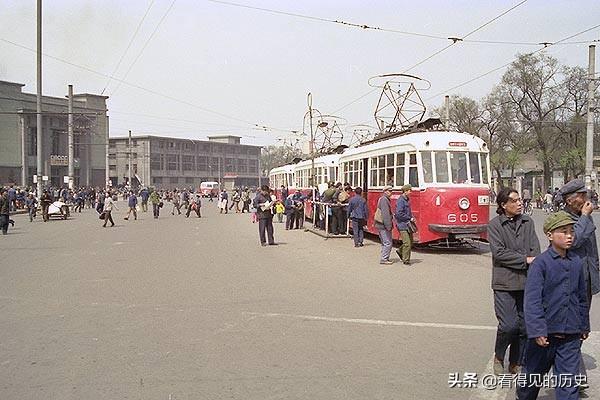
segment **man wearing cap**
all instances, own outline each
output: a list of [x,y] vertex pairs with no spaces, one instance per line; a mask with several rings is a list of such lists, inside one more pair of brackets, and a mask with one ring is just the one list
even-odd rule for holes
[[581,358],[580,341],[587,339],[590,329],[588,300],[585,291],[586,286],[582,259],[570,249],[574,239],[574,222],[568,212],[560,211],[548,216],[542,228],[550,242],[550,247],[535,259],[529,269],[525,290],[524,305],[525,322],[528,339],[525,350],[524,364],[525,380],[517,381],[517,400],[532,400],[537,398],[542,382],[536,378],[543,377],[553,367],[554,376],[560,379],[555,390],[556,400],[578,399],[577,378]]
[[390,198],[392,194],[392,186],[385,186],[382,195],[378,201],[374,224],[378,232],[381,242],[382,247],[381,249],[380,264],[387,265],[393,264],[393,262],[389,259],[392,247],[392,234],[393,224]]
[[410,265],[411,250],[412,244],[412,232],[409,228],[409,224],[414,221],[414,219],[409,202],[409,195],[412,188],[410,184],[402,186],[402,194],[397,198],[395,217],[398,230],[400,234],[401,244],[400,248],[396,251],[405,265]]
[[[593,205],[588,198],[588,192],[582,179],[574,179],[563,186],[559,191],[560,195],[565,203],[565,210],[575,223],[573,228],[575,236],[571,248],[571,252],[578,255],[583,261],[583,271],[586,283],[586,297],[591,308],[592,296],[600,291],[600,283],[599,262],[597,245],[595,233],[596,228],[592,218]],[[587,375],[583,360],[580,365],[580,374]],[[584,388],[588,386],[587,383],[580,386]]]

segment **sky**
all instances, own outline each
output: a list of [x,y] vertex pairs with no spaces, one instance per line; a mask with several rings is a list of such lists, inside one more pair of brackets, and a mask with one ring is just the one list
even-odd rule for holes
[[[499,82],[505,67],[462,86],[457,86],[515,60],[516,54],[536,51],[543,46],[519,43],[557,42],[592,27],[596,28],[543,50],[563,64],[587,68],[589,44],[600,44],[600,3],[596,0],[476,0],[429,1],[377,0],[367,1],[211,0],[43,0],[43,94],[60,97],[67,95],[67,84],[73,84],[75,93],[106,94],[111,136],[146,134],[201,139],[211,135],[240,135],[244,144],[269,145],[303,141],[303,119],[308,110],[307,97],[311,92],[312,106],[324,115],[334,115],[347,138],[359,123],[375,126],[374,113],[381,90],[368,84],[371,77],[405,72],[427,80],[431,88],[420,92],[428,111],[441,105],[445,94],[482,98]],[[0,80],[23,83],[25,92],[36,93],[36,0],[0,0]],[[463,37],[476,29],[467,39],[477,41],[452,43],[447,37]],[[335,20],[382,29],[367,29],[329,21]],[[483,43],[479,41],[495,41],[512,43]]]

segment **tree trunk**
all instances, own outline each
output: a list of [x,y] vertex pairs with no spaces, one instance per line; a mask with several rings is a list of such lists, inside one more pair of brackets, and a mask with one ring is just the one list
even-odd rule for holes
[[543,161],[543,172],[544,180],[543,184],[545,189],[546,190],[551,187],[552,183],[552,173],[549,161]]

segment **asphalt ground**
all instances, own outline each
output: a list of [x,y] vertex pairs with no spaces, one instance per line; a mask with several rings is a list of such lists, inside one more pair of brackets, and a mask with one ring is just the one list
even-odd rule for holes
[[[479,378],[487,373],[495,337],[495,320],[490,286],[491,259],[485,245],[469,251],[420,251],[413,253],[414,264],[408,268],[398,261],[390,266],[378,265],[379,243],[368,239],[364,248],[354,248],[350,239],[328,239],[300,230],[285,231],[283,225],[275,223],[276,246],[260,247],[256,226],[247,214],[219,215],[214,204],[204,202],[202,219],[171,216],[169,203],[158,220],[143,212],[138,220],[123,221],[126,205],[120,200],[114,228],[102,228],[95,211],[87,209],[68,220],[29,223],[26,215],[15,216],[16,226],[0,243],[0,399],[476,399],[512,398],[510,389],[488,390],[449,386],[449,374],[477,373]],[[600,352],[600,341],[593,335],[583,349],[590,376],[589,398],[600,398],[597,362]],[[592,329],[600,328],[600,310],[592,307]]]

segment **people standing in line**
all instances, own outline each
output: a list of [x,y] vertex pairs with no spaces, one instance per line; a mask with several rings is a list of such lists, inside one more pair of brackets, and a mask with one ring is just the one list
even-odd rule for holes
[[0,227],[3,235],[8,235],[8,230],[10,215],[11,202],[9,198],[9,192],[3,188],[0,188]]
[[112,227],[115,225],[112,217],[112,213],[113,209],[118,210],[111,194],[110,191],[108,191],[105,198],[105,201],[103,209],[104,218],[104,222],[103,227],[106,227],[108,222],[110,221]]
[[180,196],[177,190],[176,189],[173,193],[172,200],[173,206],[172,210],[172,214],[173,216],[176,210],[178,213],[178,215],[181,215],[181,209],[180,211],[181,205],[180,200]]
[[281,200],[282,202],[286,200],[289,195],[289,191],[287,187],[285,185],[281,185],[281,189],[280,192],[281,196]]
[[194,211],[199,219],[200,217],[201,219],[201,197],[199,193],[190,196],[190,200],[185,217],[188,218],[191,212]]
[[49,218],[48,210],[50,205],[53,201],[48,190],[44,190],[40,200],[42,210],[43,220],[44,222],[48,222]]
[[294,211],[295,229],[299,229],[303,228],[304,218],[304,202],[306,198],[301,191],[296,191],[292,197],[294,205]]
[[[586,286],[586,298],[591,309],[592,296],[600,292],[600,279],[598,251],[596,237],[596,228],[592,216],[593,206],[588,197],[588,192],[582,179],[574,179],[563,186],[560,190],[560,195],[565,204],[565,210],[574,222],[574,237],[570,252],[580,257],[583,262],[583,270]],[[587,377],[587,372],[583,360],[580,365],[580,374]],[[589,385],[586,383],[582,383],[581,387],[586,389]]]
[[154,219],[158,219],[159,217],[160,210],[161,198],[158,192],[159,191],[153,190],[149,197],[150,204],[151,203],[152,204],[153,214]]
[[135,221],[136,219],[137,221],[137,204],[138,202],[137,197],[131,189],[129,192],[129,196],[127,200],[128,202],[128,211],[127,216],[123,219],[128,220],[129,218],[131,213],[133,213]]
[[224,189],[220,192],[219,199],[219,205],[220,213],[224,213],[222,212],[224,211],[226,215],[228,212],[228,207],[227,209],[228,203],[228,195],[227,191]]
[[141,202],[141,208],[142,212],[147,212],[148,208],[148,205],[149,193],[147,188],[143,188],[140,192]]
[[285,209],[286,221],[286,225],[285,229],[288,230],[293,229],[294,222],[295,218],[295,207],[292,193],[291,195],[290,195],[286,198],[284,203]]
[[341,204],[339,201],[339,197],[343,192],[342,185],[339,181],[335,186],[334,192],[332,196],[331,213],[332,216],[331,221],[331,234],[336,235],[343,234],[342,228],[344,224],[345,219]]
[[34,218],[36,218],[37,209],[38,203],[36,198],[34,197],[33,193],[30,193],[27,197],[25,201],[26,207],[28,211],[30,222],[33,222]]
[[349,201],[347,211],[349,218],[351,222],[353,238],[355,247],[360,247],[364,246],[364,226],[366,225],[368,218],[368,210],[366,201],[362,196],[362,187],[355,187],[355,194]]
[[271,245],[276,245],[274,238],[273,218],[272,209],[274,203],[270,193],[270,189],[268,185],[263,185],[260,192],[255,197],[253,201],[253,205],[256,210],[257,216],[259,223],[259,238],[262,246]]
[[391,208],[391,203],[390,199],[392,194],[392,186],[385,186],[382,195],[378,200],[375,218],[375,227],[378,231],[381,242],[380,264],[385,265],[393,264],[393,262],[389,259],[392,247],[392,238],[393,220]]
[[567,212],[560,211],[549,215],[544,224],[543,229],[550,242],[550,247],[535,259],[529,269],[525,288],[524,309],[525,322],[528,339],[525,349],[524,366],[525,379],[517,380],[517,388],[516,392],[518,400],[536,400],[543,381],[539,378],[545,376],[553,367],[553,375],[559,379],[559,383],[554,387],[556,400],[579,399],[578,381],[579,367],[582,358],[580,349],[582,341],[588,338],[590,330],[589,305],[586,293],[585,268],[583,260],[571,250],[576,234],[573,220]]
[[523,213],[523,204],[518,192],[511,188],[502,188],[497,196],[497,216],[490,221],[488,227],[488,236],[492,257],[492,287],[494,294],[494,306],[498,324],[494,354],[494,373],[499,375],[504,373],[506,351],[510,346],[508,371],[512,374],[518,373],[522,360],[522,356],[526,338],[525,326],[523,316],[523,299],[528,268],[534,260],[540,253],[539,241],[535,231],[535,226],[533,220]]
[[413,239],[413,234],[411,226],[414,226],[415,221],[410,204],[409,199],[412,187],[408,184],[401,187],[401,193],[396,202],[395,219],[401,242],[400,248],[396,251],[404,265],[410,265],[410,261]]

